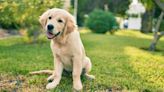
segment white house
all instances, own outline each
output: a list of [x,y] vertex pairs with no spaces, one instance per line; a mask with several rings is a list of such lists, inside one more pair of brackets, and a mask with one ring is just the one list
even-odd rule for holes
[[141,17],[141,13],[142,15],[145,11],[145,7],[141,4],[143,3],[138,2],[138,0],[133,0],[131,4],[129,6],[129,10],[127,10],[127,13],[129,17],[128,20],[128,29],[133,29],[140,30],[141,28],[141,20],[142,22]]

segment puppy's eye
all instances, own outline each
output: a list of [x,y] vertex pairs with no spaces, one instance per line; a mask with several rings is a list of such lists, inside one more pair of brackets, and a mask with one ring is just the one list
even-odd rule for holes
[[60,23],[64,22],[60,19],[56,20]]
[[51,16],[47,18],[49,19],[53,18],[51,17]]

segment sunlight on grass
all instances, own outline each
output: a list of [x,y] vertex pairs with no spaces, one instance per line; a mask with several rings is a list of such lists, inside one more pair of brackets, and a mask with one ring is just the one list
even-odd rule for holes
[[90,29],[85,28],[79,28],[81,34],[90,33],[92,32],[89,30]]
[[143,38],[146,39],[144,38],[148,39],[152,39],[152,35],[150,35],[144,34],[138,31],[128,30],[121,30],[117,32],[114,34],[121,36],[131,36],[139,38]]
[[141,78],[141,79],[146,83],[142,85],[148,85],[150,86],[155,85],[157,87],[162,88],[160,89],[164,88],[164,70],[163,72],[164,68],[164,57],[162,55],[158,55],[154,53],[152,53],[145,51],[139,49],[135,47],[133,47],[127,46],[129,47],[125,47],[124,50],[125,54],[127,54],[128,55],[130,59],[130,63],[129,63],[133,68],[136,73],[138,73]]

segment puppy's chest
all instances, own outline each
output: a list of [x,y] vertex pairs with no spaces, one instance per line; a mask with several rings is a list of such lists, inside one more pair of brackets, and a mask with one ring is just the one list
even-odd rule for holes
[[61,48],[55,48],[55,54],[57,54],[63,64],[65,69],[68,70],[72,70],[72,50],[71,52],[70,48],[66,48],[65,47]]
[[72,54],[70,48],[66,47],[62,46],[64,47],[56,47],[54,48],[55,52],[55,54],[59,55],[60,56],[70,56]]

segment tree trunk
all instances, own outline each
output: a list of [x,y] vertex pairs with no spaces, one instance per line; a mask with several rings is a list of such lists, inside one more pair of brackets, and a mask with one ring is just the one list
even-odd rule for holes
[[163,13],[162,11],[158,19],[155,30],[154,35],[154,39],[153,39],[151,44],[149,48],[150,51],[154,51],[156,49],[156,45],[159,39],[164,35],[164,31],[163,31],[159,33],[158,32],[160,25],[163,19],[164,14],[164,10]]
[[77,16],[78,4],[78,0],[74,0],[74,14],[75,20],[77,23]]
[[63,9],[64,9],[68,11],[69,11],[69,10],[71,6],[71,0],[64,0],[64,4]]
[[159,8],[163,11],[164,11],[164,4],[163,0],[153,0]]
[[142,16],[142,21],[141,32],[146,33],[148,33],[152,31],[152,26],[153,14],[152,10],[147,11],[149,10],[147,10]]

